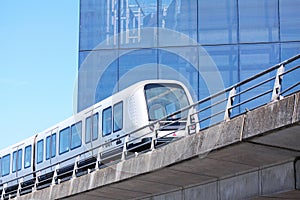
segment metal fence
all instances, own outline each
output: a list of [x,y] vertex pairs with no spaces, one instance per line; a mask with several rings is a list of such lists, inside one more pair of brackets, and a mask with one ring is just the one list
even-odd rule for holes
[[[185,136],[195,133],[202,129],[208,128],[213,125],[230,119],[243,113],[273,101],[277,101],[287,96],[300,90],[300,58],[300,54],[297,55],[228,88],[194,103],[187,107],[163,118],[119,137],[109,142],[93,148],[65,160],[59,164],[54,166],[53,165],[41,170],[10,181],[17,183],[15,187],[7,188],[8,183],[3,183],[2,188],[1,200],[10,198],[52,185],[58,184],[62,181],[80,176],[130,158],[135,156],[144,152],[153,150],[174,141],[174,138],[179,139],[181,137],[168,137],[183,131]],[[106,151],[101,151],[101,147],[121,140],[125,142],[113,148]],[[51,168],[55,168],[54,172],[39,177],[40,172]],[[63,164],[71,160],[75,163],[62,170],[59,166]],[[141,132],[144,134],[138,137],[134,136]],[[167,128],[172,127],[177,127],[176,130]],[[175,116],[176,120],[168,120]],[[28,177],[33,177],[28,182]],[[165,135],[160,135],[163,131]],[[182,117],[178,119],[179,114]],[[166,129],[172,131],[164,131]],[[137,145],[129,145],[135,143]]]

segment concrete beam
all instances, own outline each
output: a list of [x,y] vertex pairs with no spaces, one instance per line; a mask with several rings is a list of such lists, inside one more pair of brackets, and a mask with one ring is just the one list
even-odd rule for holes
[[223,179],[219,180],[209,183],[201,185],[184,188],[164,194],[159,195],[149,198],[145,198],[142,200],[171,199],[174,197],[181,200],[210,199],[226,200],[237,199],[245,199],[254,198],[259,196],[270,199],[280,197],[284,199],[296,197],[297,196],[299,198],[300,191],[295,191],[294,185],[295,183],[294,174],[295,176],[295,168],[294,162],[289,162],[263,169],[259,169],[254,171]]
[[296,189],[299,190],[300,190],[300,158],[297,158],[296,162],[295,160],[295,170],[296,176],[295,174],[296,184]]

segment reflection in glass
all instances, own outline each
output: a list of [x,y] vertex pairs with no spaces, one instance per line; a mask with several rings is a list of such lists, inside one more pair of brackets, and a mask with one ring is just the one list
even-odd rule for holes
[[252,1],[244,0],[239,0],[239,20],[240,42],[244,43],[247,42],[270,42],[279,40],[278,13],[278,0],[250,0]]
[[183,82],[190,90],[193,96],[198,96],[198,51],[197,47],[172,47],[168,48],[163,48],[159,49],[159,79],[166,79],[177,80]]
[[119,86],[119,90],[121,90],[133,84],[143,80],[154,79],[158,78],[157,77],[157,49],[137,49],[123,54],[123,51],[120,51],[121,56],[120,56],[118,61],[119,67],[119,77],[118,75],[119,80],[118,82]]
[[[300,53],[300,42],[295,42],[293,43],[285,43],[281,44],[281,61],[283,61]],[[294,84],[298,82],[299,82],[300,68],[297,68],[293,73],[285,74],[283,77],[282,87],[281,90],[283,91],[287,89]],[[285,65],[285,71],[287,71],[292,68],[300,65],[300,60],[297,60],[291,63],[292,64]],[[290,94],[300,89],[300,85],[298,85],[291,90],[284,94],[285,95]]]
[[[211,94],[204,76],[214,81],[215,77],[205,61],[205,56],[199,55],[201,47],[205,49],[211,57],[221,75],[226,87],[243,80],[279,62],[299,53],[300,25],[300,15],[298,9],[300,2],[293,0],[213,0],[207,1],[201,0],[97,0],[92,1],[82,0],[80,4],[80,40],[79,59],[78,112],[139,81],[150,79],[174,79],[184,82],[199,100]],[[221,90],[210,85],[214,92]],[[270,84],[265,88],[271,88]]]
[[199,28],[198,26],[199,36],[199,44],[220,44],[237,43],[237,0],[231,0],[226,1],[214,0],[206,1],[198,0],[198,20]]
[[292,0],[279,0],[280,10],[280,26],[281,40],[286,41],[293,41],[300,40],[300,14],[299,10],[300,6],[300,1]]
[[[192,40],[196,41],[197,41],[197,2],[194,0],[180,0],[182,1],[176,0],[159,0],[159,22],[158,26],[163,29],[170,29],[184,34]],[[168,36],[163,35],[163,38],[161,35],[162,32],[159,32],[159,46],[163,46],[167,44],[170,46],[169,41],[167,42],[164,40],[168,40]],[[172,42],[172,46],[176,46],[176,41]],[[193,44],[193,41],[191,41],[190,44]],[[178,33],[173,33],[176,34]]]
[[[240,48],[240,80],[244,80],[262,71],[271,67],[279,62],[279,45],[275,44],[257,44],[253,45],[242,45]],[[274,82],[268,82],[261,86],[253,89],[248,92],[241,95],[241,102],[247,99],[254,97],[259,94],[268,90],[272,89]],[[257,98],[253,101],[242,105],[241,110],[249,109],[249,110],[263,103],[265,103],[271,100],[271,94],[267,94],[259,98]],[[271,72],[242,86],[240,90],[243,90],[261,82],[270,78],[275,75],[275,72]]]

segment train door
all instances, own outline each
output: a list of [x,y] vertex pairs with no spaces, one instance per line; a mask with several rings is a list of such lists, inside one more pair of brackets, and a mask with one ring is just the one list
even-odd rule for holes
[[22,169],[22,160],[23,150],[21,145],[15,147],[12,155],[12,178],[18,178],[19,176],[19,174]]
[[102,116],[101,120],[102,128],[101,127],[102,133],[102,139],[101,143],[103,144],[102,147],[103,147],[102,158],[109,160],[113,160],[116,155],[118,156],[122,152],[123,146],[122,144],[124,140],[124,138],[120,139],[122,137],[123,121],[123,102],[121,101],[111,106],[107,107],[102,110]]
[[45,140],[45,162],[46,166],[51,166],[50,170],[50,171],[54,171],[55,168],[56,167],[51,165],[53,165],[57,163],[57,157],[56,159],[57,151],[57,135],[58,127],[56,128],[51,130],[46,134],[47,136]]
[[100,145],[99,141],[98,140],[98,136],[99,116],[98,112],[95,112],[94,110],[87,113],[86,112],[85,119],[84,138],[83,144],[85,144],[86,150],[94,149],[86,156],[91,157],[97,157],[98,150],[96,147]]

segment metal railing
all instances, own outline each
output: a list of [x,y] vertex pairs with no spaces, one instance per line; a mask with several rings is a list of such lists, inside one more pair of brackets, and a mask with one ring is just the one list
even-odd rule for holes
[[[54,165],[48,166],[43,169],[31,173],[2,184],[2,190],[0,186],[1,200],[7,199],[51,185],[59,184],[63,179],[67,180],[83,174],[92,172],[120,161],[128,159],[137,155],[135,152],[141,153],[152,150],[181,138],[179,137],[168,137],[183,131],[185,135],[192,134],[218,123],[226,121],[247,111],[273,101],[279,100],[290,94],[300,91],[300,65],[295,64],[296,61],[300,61],[300,54],[297,55],[228,88],[224,90],[198,101],[191,105],[151,123],[123,135],[115,139],[83,152],[79,155],[75,155]],[[103,151],[100,149],[110,144],[121,140],[125,141],[112,149]],[[45,171],[54,168],[56,169],[41,180],[39,175],[41,171]],[[66,170],[60,173],[60,166],[66,166],[63,164],[71,161],[75,161],[69,166],[69,170]],[[165,131],[164,135],[158,135],[164,130],[171,126],[177,126],[177,130]],[[12,189],[7,187],[11,183],[17,183]],[[169,120],[173,117],[181,115],[181,118],[174,120]],[[25,184],[24,180],[29,177],[33,178]],[[104,158],[102,157],[110,152],[116,152]],[[88,156],[91,162],[86,162],[82,165]],[[144,151],[137,151],[142,148]],[[140,137],[135,137],[138,133]],[[140,139],[148,138],[144,141]],[[138,145],[129,145],[134,143]]]

